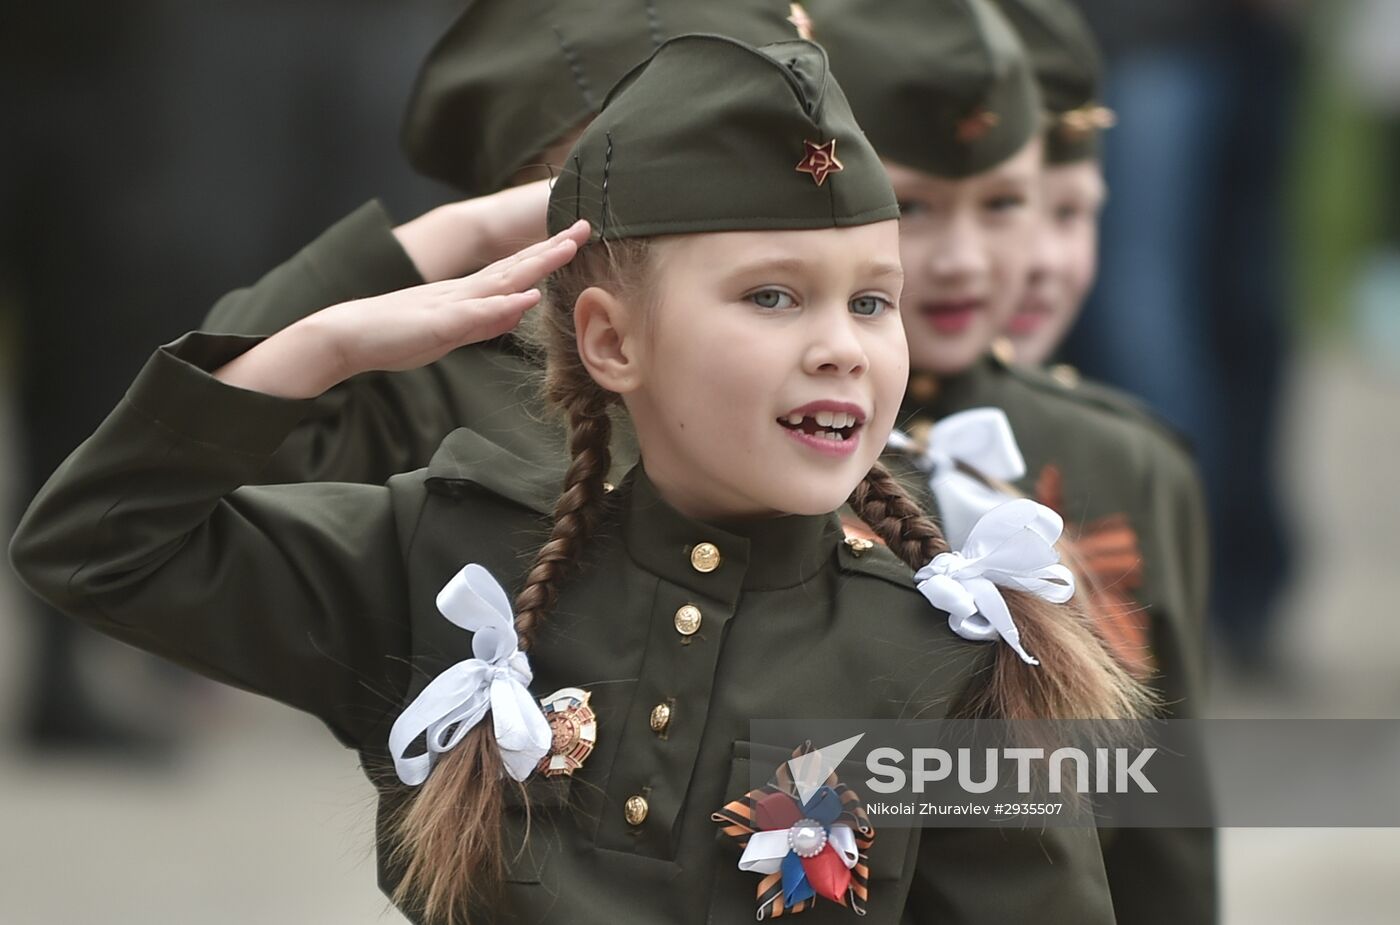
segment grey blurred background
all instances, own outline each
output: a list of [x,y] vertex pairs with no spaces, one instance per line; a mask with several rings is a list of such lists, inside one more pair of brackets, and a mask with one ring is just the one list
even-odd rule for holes
[[[1199,446],[1216,516],[1215,716],[1399,716],[1400,489],[1390,479],[1400,441],[1400,0],[1180,0],[1171,4],[1081,0],[1109,50],[1109,101],[1120,113],[1106,152],[1110,186],[1101,285],[1064,357],[1145,397]],[[45,475],[100,421],[153,347],[191,328],[220,294],[259,276],[363,200],[378,195],[404,221],[451,194],[411,175],[397,148],[398,123],[416,65],[458,6],[446,0],[345,0],[88,3],[63,0],[8,13],[0,29],[4,138],[0,153],[0,495],[9,524]],[[264,701],[190,678],[42,612],[3,569],[0,578],[0,917],[6,925],[163,922],[401,922],[376,891],[371,851],[373,796],[353,761],[316,722]],[[1400,903],[1400,831],[1260,829],[1223,831],[1225,923],[1394,923]]]

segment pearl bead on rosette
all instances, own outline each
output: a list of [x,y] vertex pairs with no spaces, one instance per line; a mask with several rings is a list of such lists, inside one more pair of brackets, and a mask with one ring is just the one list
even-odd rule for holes
[[788,838],[789,848],[800,857],[807,858],[814,857],[820,853],[827,844],[828,836],[826,829],[818,821],[808,818],[803,818],[791,826],[788,831]]

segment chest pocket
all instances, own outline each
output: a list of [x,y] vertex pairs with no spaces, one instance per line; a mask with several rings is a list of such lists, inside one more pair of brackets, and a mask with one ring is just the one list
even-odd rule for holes
[[502,843],[506,853],[506,870],[504,881],[508,884],[539,884],[551,852],[560,849],[551,835],[554,830],[549,818],[569,811],[572,777],[547,778],[535,773],[521,788],[511,783],[505,787]]
[[[918,845],[918,828],[878,828],[868,853],[869,870],[867,912],[860,920],[864,925],[899,922],[908,892]],[[709,922],[716,924],[753,920],[757,908],[757,889],[762,876],[738,869],[739,853],[735,841],[716,828],[717,850],[721,857],[711,898]],[[730,800],[751,789],[755,761],[764,772],[777,767],[791,755],[771,747],[736,740],[729,778],[724,793]],[[850,924],[852,910],[820,898],[816,905],[800,915],[805,925],[842,922]],[[845,763],[837,769],[838,779],[853,785],[866,775],[860,763]]]

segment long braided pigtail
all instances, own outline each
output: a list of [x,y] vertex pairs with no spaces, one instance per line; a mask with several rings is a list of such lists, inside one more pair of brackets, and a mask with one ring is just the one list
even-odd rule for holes
[[[1142,608],[1131,601],[1123,587],[1109,587],[1082,556],[1080,544],[1066,535],[1055,544],[1063,563],[1075,575],[1077,590],[1074,600],[1088,618],[1095,636],[1120,665],[1139,683],[1151,682],[1156,673],[1152,654],[1137,637],[1140,631],[1132,625],[1142,619]],[[989,487],[1009,497],[1027,497],[1010,482],[988,476],[974,467],[960,463],[959,468]],[[1054,501],[1044,497],[1039,484],[1036,496],[1055,510],[1061,506]],[[1155,695],[1148,693],[1153,707],[1160,706]]]
[[[549,281],[543,326],[548,366],[545,387],[547,398],[567,416],[571,459],[554,512],[550,534],[537,553],[513,605],[520,650],[529,650],[540,624],[557,601],[559,583],[580,558],[586,542],[605,514],[612,425],[609,407],[617,399],[594,383],[579,358],[571,314],[578,295],[588,284],[613,285],[620,289],[645,274],[646,247],[643,241],[627,241],[624,248],[589,246]],[[505,862],[502,829],[505,786],[521,786],[504,775],[501,753],[489,717],[475,726],[456,747],[441,757],[416,796],[410,800],[399,817],[391,861],[403,870],[393,901],[421,909],[426,921],[449,925],[466,920],[466,909],[476,900],[494,893],[501,883]]]
[[[1084,612],[1073,604],[1055,604],[1027,593],[1004,588],[1001,592],[1020,631],[1022,644],[1040,660],[1039,667],[1025,664],[1009,646],[998,644],[991,683],[971,696],[967,709],[969,715],[1003,719],[1131,719],[1144,715],[1148,695],[1104,649]],[[948,544],[937,527],[882,465],[877,464],[857,487],[849,502],[855,512],[903,562],[916,571],[937,555],[948,550]]]

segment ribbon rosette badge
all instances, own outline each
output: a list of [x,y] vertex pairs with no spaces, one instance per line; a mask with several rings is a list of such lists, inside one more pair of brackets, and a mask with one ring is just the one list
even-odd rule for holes
[[868,850],[875,837],[862,801],[855,791],[838,781],[833,769],[839,761],[832,753],[847,754],[860,737],[815,751],[808,742],[793,752],[793,759],[783,764],[769,783],[727,804],[711,818],[744,849],[738,867],[762,875],[757,888],[758,920],[807,911],[819,896],[849,908],[862,916],[868,893]]

